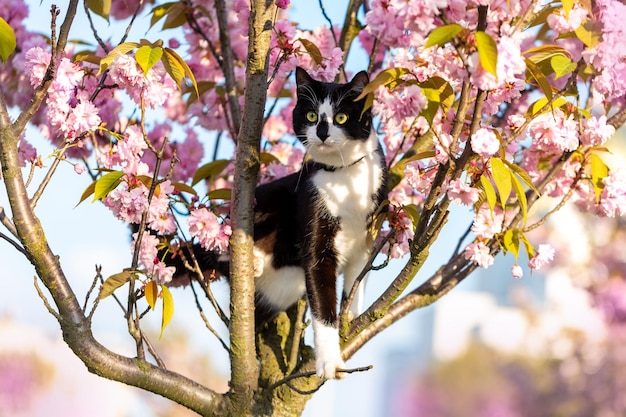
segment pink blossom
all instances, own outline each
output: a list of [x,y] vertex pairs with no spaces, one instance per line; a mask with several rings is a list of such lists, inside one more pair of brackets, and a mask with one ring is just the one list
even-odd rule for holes
[[[160,285],[170,282],[176,269],[175,267],[166,265],[163,261],[159,260],[157,247],[160,242],[158,237],[148,233],[143,233],[139,250],[139,265],[148,278],[155,280]],[[131,246],[131,250],[135,250],[138,233],[134,233]]]
[[24,68],[29,76],[30,82],[32,86],[36,86],[40,84],[43,79],[50,61],[51,56],[50,52],[40,47],[34,47],[25,52],[25,59]]
[[142,183],[130,189],[129,190],[127,182],[122,182],[118,187],[107,195],[103,201],[104,205],[110,209],[116,217],[125,222],[140,224],[143,213],[148,209],[148,202],[147,197],[148,191]]
[[471,229],[474,234],[479,238],[491,239],[496,234],[501,232],[504,220],[504,214],[500,208],[497,205],[492,212],[488,204],[484,203],[480,208],[476,214]]
[[276,5],[278,8],[285,9],[289,6],[290,2],[290,0],[276,0]]
[[539,270],[544,266],[548,264],[554,259],[555,251],[551,245],[547,244],[540,244],[534,257],[529,261],[528,265],[531,269],[535,270]]
[[514,278],[518,279],[523,277],[523,270],[521,266],[517,264],[514,264],[511,269],[511,273]]
[[434,136],[433,140],[435,148],[435,158],[437,162],[441,164],[445,164],[448,160],[450,155],[450,148],[452,141],[452,136],[446,133],[442,133]]
[[498,138],[492,130],[484,128],[479,128],[471,137],[471,147],[474,152],[484,157],[489,157],[495,154],[499,151],[500,147],[500,142]]
[[577,3],[574,3],[574,7],[569,12],[569,17],[566,19],[563,8],[558,8],[558,13],[554,12],[547,17],[547,22],[551,29],[558,33],[563,33],[572,32],[580,26],[587,17],[587,10]]
[[83,70],[78,65],[67,58],[63,58],[60,62],[55,76],[54,89],[70,90],[78,86],[82,81],[84,74]]
[[77,164],[73,164],[74,172],[75,170],[76,174],[81,175],[83,174],[85,170],[85,166],[84,165],[80,163],[75,163]]
[[69,137],[73,137],[84,132],[92,131],[100,125],[101,119],[98,113],[98,108],[91,102],[87,100],[81,100],[69,113],[66,122],[60,129]]
[[533,141],[531,149],[536,149],[555,154],[561,154],[562,152],[575,150],[579,145],[577,124],[572,115],[567,116],[558,108],[539,116],[529,125],[529,134]]
[[460,179],[450,181],[448,185],[447,194],[450,199],[457,204],[467,205],[471,205],[475,203],[478,199],[479,195],[479,190],[470,186]]
[[393,211],[393,215],[390,220],[390,227],[392,230],[382,232],[384,234],[391,233],[395,229],[396,234],[382,249],[382,253],[388,253],[391,258],[401,258],[410,252],[410,240],[412,240],[414,236],[414,227],[410,216],[401,208],[396,207]]
[[599,119],[592,115],[589,119],[583,119],[583,130],[580,139],[583,144],[591,146],[601,145],[609,139],[615,134],[615,129],[612,125],[608,124],[606,116],[602,115]]
[[469,260],[470,260],[481,267],[486,269],[494,263],[494,257],[490,253],[489,249],[482,241],[477,243],[471,243],[465,248],[464,253],[464,257]]
[[27,141],[23,138],[20,138],[18,146],[18,153],[19,163],[22,167],[26,166],[26,162],[32,162],[36,160],[37,156],[37,152],[35,148]]
[[609,217],[613,217],[620,216],[626,213],[626,169],[622,168],[618,168],[610,171],[609,176],[603,179],[604,188],[600,196],[600,203],[601,209],[599,214]]
[[281,117],[274,115],[270,115],[264,125],[263,130],[263,134],[269,142],[276,143],[284,137],[288,130],[288,128],[284,121]]
[[161,61],[158,62],[145,74],[132,56],[125,54],[119,54],[113,61],[109,67],[109,73],[113,81],[117,83],[120,87],[124,88],[137,105],[142,104],[142,97],[145,106],[149,108],[155,108],[161,105],[172,95],[178,92],[178,88],[170,76],[166,72]]
[[[159,243],[159,239],[157,236],[147,233],[143,233],[140,244],[138,258],[139,264],[145,268],[151,269],[154,264],[154,260],[158,258],[158,251],[157,247]],[[136,246],[136,240],[139,233],[133,233],[132,238],[131,246],[131,250],[134,251]]]
[[220,224],[218,217],[206,208],[202,207],[192,211],[187,221],[190,234],[194,237],[198,237],[199,242],[202,247],[207,250],[215,250],[222,252],[228,248],[229,242],[229,238],[232,233],[230,225],[226,224]]

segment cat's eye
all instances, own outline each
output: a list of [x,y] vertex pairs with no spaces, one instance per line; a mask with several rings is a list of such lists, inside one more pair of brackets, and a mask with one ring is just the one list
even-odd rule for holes
[[318,118],[317,113],[313,111],[310,111],[306,113],[306,117],[308,121],[312,123],[316,122]]
[[341,125],[347,122],[348,116],[344,113],[337,113],[334,118],[336,123]]

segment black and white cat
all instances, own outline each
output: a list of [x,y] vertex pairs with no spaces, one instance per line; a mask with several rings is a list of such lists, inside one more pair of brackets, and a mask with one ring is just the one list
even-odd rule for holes
[[[317,376],[326,379],[343,377],[335,371],[344,367],[339,344],[338,317],[337,278],[340,273],[344,276],[343,294],[346,298],[356,279],[368,261],[372,246],[369,230],[373,214],[386,196],[386,171],[384,155],[373,127],[370,110],[363,111],[364,100],[354,101],[368,82],[367,72],[359,72],[348,84],[326,83],[313,80],[303,68],[296,68],[297,103],[293,111],[293,127],[298,139],[305,145],[307,157],[300,171],[272,182],[258,186],[255,194],[254,247],[257,320],[288,308],[306,293],[313,324]],[[357,316],[361,311],[364,284],[363,280],[350,309]]]

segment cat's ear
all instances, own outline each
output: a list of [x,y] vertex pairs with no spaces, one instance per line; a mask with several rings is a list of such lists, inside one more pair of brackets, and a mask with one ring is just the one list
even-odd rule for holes
[[352,79],[349,84],[350,85],[350,89],[358,94],[360,94],[360,93],[369,82],[369,77],[366,71],[361,71],[355,75]]
[[301,67],[297,66],[296,69],[296,81],[298,88],[313,83],[313,80],[307,72],[306,70]]

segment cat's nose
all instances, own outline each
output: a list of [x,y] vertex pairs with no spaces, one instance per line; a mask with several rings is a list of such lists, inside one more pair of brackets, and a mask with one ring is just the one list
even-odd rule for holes
[[317,135],[322,142],[324,142],[329,136],[329,127],[327,122],[326,121],[322,121],[318,124],[317,129]]

